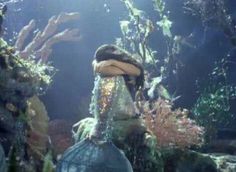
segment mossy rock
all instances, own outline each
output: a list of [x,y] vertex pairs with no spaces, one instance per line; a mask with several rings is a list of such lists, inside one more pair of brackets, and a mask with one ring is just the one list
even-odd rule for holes
[[236,157],[235,155],[219,154],[208,154],[209,157],[215,162],[217,166],[218,172],[236,172]]
[[0,172],[6,172],[7,170],[7,168],[5,158],[6,158],[4,152],[3,148],[2,147],[0,143]]
[[167,172],[178,172],[176,171],[183,172],[218,172],[216,163],[215,163],[213,159],[207,155],[202,154],[197,152],[188,150],[172,149],[165,149],[161,151],[164,162],[164,171]]

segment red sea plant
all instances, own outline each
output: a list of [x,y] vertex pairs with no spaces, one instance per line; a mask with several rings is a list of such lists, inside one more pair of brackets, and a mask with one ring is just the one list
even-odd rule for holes
[[203,143],[203,139],[204,129],[196,124],[196,122],[188,117],[188,110],[184,109],[180,109],[172,110],[172,104],[168,101],[159,98],[157,101],[151,104],[147,103],[145,107],[145,121],[148,128],[157,138],[158,146],[163,147],[167,147],[172,146],[177,147],[184,148],[188,147],[192,145],[200,145]]
[[55,156],[62,154],[66,149],[72,145],[71,128],[72,127],[71,123],[66,121],[67,120],[58,119],[56,119],[49,122],[49,135],[51,140],[52,148],[53,146],[53,151]]

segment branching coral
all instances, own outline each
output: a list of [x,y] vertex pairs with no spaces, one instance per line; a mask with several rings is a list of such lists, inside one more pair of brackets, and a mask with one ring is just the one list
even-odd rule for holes
[[52,16],[49,20],[47,25],[44,29],[43,31],[37,31],[37,33],[33,39],[32,42],[28,43],[28,45],[24,47],[25,44],[30,34],[36,26],[36,22],[35,20],[31,20],[28,25],[24,26],[21,30],[18,35],[18,39],[16,40],[15,47],[19,56],[26,58],[32,56],[36,59],[45,62],[49,59],[48,58],[52,52],[52,46],[57,43],[63,41],[78,41],[80,38],[78,29],[66,29],[58,33],[57,31],[60,25],[69,21],[77,20],[79,18],[79,14],[77,13],[62,13],[57,16]]
[[156,102],[151,105],[147,103],[145,110],[145,118],[146,124],[150,131],[155,135],[156,135],[158,141],[158,145],[161,147],[165,147],[174,146],[182,148],[188,147],[192,145],[200,145],[203,143],[203,139],[204,129],[196,124],[194,120],[193,120],[188,117],[188,113],[187,109],[181,110],[182,109],[172,110],[172,105],[168,102],[162,99],[158,99]]

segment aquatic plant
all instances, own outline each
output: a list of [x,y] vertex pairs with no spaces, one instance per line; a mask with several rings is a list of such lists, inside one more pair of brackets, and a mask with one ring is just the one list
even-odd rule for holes
[[55,71],[53,67],[45,64],[28,59],[23,59],[19,56],[13,54],[14,50],[12,47],[8,46],[6,42],[2,39],[0,41],[0,82],[1,80],[0,89],[0,97],[1,101],[5,101],[11,103],[15,106],[19,108],[26,107],[26,99],[36,94],[42,94],[50,83],[51,83],[51,79]]
[[172,38],[171,28],[172,26],[172,21],[170,21],[170,20],[165,11],[166,11],[165,4],[166,3],[161,0],[153,0],[154,8],[158,13],[160,17],[160,21],[157,21],[156,24],[162,29],[163,35],[168,37],[171,38]]
[[181,109],[172,110],[172,106],[170,102],[159,98],[157,101],[151,104],[147,102],[145,109],[145,116],[144,116],[146,124],[148,128],[157,138],[157,143],[159,147],[172,147],[187,148],[193,145],[202,146],[204,139],[203,141],[204,128],[197,125],[195,121],[189,118],[188,114],[190,113],[185,109],[181,110]]
[[20,31],[17,37],[17,39],[14,46],[18,55],[24,58],[27,58],[32,57],[36,60],[39,60],[43,62],[47,62],[49,57],[52,52],[52,46],[57,43],[59,42],[66,41],[76,41],[80,40],[79,31],[78,29],[66,29],[60,32],[58,32],[58,28],[63,24],[69,21],[73,21],[78,19],[80,14],[76,13],[62,13],[57,16],[53,16],[48,20],[48,24],[47,25],[42,31],[38,29],[33,33],[37,33],[36,34],[32,40],[32,41],[28,43],[24,48],[25,43],[26,45],[26,40],[28,40],[30,36],[30,34],[36,26],[36,22],[35,20],[31,20],[28,25],[24,26]]
[[155,65],[155,59],[154,55],[156,52],[151,49],[148,45],[148,38],[153,30],[154,26],[151,20],[147,19],[144,14],[144,11],[142,11],[136,8],[132,0],[122,0],[128,10],[129,14],[129,19],[120,21],[120,26],[123,37],[121,38],[117,38],[116,40],[116,44],[117,44],[125,49],[129,50],[130,52],[137,53],[141,59],[137,59],[139,60],[144,64],[148,64]]
[[73,140],[72,142],[71,131],[71,123],[65,120],[60,119],[56,119],[49,122],[49,131],[48,133],[50,137],[52,149],[53,156],[55,159],[65,151],[68,147],[72,146]]
[[122,38],[116,38],[116,44],[132,52],[138,56],[134,56],[141,61],[147,73],[151,77],[146,81],[148,86],[149,97],[153,99],[157,99],[155,92],[160,96],[170,100],[170,99],[174,98],[169,94],[167,87],[170,81],[173,81],[173,77],[176,78],[178,67],[179,69],[180,64],[176,57],[179,54],[181,47],[177,38],[173,35],[171,31],[172,23],[168,16],[168,12],[165,7],[165,3],[161,0],[153,0],[154,9],[158,12],[159,19],[156,23],[157,31],[161,31],[165,41],[167,51],[163,57],[157,55],[157,51],[153,50],[149,44],[149,40],[151,33],[155,31],[155,27],[152,21],[145,16],[145,12],[135,7],[135,5],[132,0],[122,0],[129,12],[128,19],[120,21],[120,26],[122,34]]
[[52,81],[52,77],[55,73],[55,69],[51,66],[49,64],[43,63],[40,61],[36,61],[30,57],[24,59],[15,53],[15,49],[7,44],[7,42],[0,38],[0,107],[1,111],[6,113],[0,115],[5,120],[0,121],[4,124],[4,127],[8,125],[11,119],[10,132],[13,138],[7,139],[10,149],[8,158],[9,158],[8,165],[9,163],[9,171],[33,171],[34,165],[26,158],[27,153],[26,152],[28,125],[29,120],[29,117],[26,112],[28,106],[27,102],[29,98],[35,95],[39,95],[45,92],[45,91]]
[[216,134],[217,130],[221,127],[225,127],[231,122],[234,117],[230,110],[231,106],[231,101],[236,98],[236,86],[229,84],[227,78],[227,73],[228,69],[227,65],[228,61],[224,58],[216,63],[214,68],[210,75],[210,80],[207,84],[208,86],[204,88],[192,110],[195,118],[199,124],[205,127],[206,131],[206,137],[207,141],[211,141],[216,138]]
[[55,170],[55,165],[53,163],[52,153],[50,151],[45,155],[44,160],[44,162],[42,172],[54,172]]
[[26,120],[29,129],[27,130],[27,134],[28,136],[26,141],[27,145],[27,152],[28,156],[32,157],[35,161],[42,161],[46,153],[49,141],[48,131],[49,119],[46,109],[43,103],[37,96],[33,96],[33,97],[27,100],[27,108],[26,112],[27,118],[27,122]]

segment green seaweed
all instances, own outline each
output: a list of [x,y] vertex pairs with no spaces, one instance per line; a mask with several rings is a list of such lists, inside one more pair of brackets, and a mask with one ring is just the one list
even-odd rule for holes
[[54,172],[55,170],[55,169],[52,159],[52,154],[50,150],[45,156],[44,158],[44,162],[42,172]]
[[230,110],[231,105],[230,102],[234,99],[236,99],[236,86],[231,85],[228,83],[227,76],[228,67],[227,66],[228,61],[224,57],[222,60],[216,63],[214,68],[210,76],[210,80],[207,84],[208,86],[204,88],[196,102],[192,110],[194,116],[199,124],[205,127],[206,131],[206,140],[209,142],[216,138],[217,131],[219,128],[226,127],[229,125],[233,118],[233,115]]
[[[146,72],[151,75],[150,82],[150,86],[149,95],[152,95],[151,98],[155,98],[156,93],[161,97],[163,93],[159,90],[164,90],[165,94],[164,98],[171,100],[173,96],[171,96],[168,89],[170,83],[169,82],[175,78],[177,79],[177,71],[181,64],[176,56],[178,55],[181,49],[181,46],[178,40],[173,34],[171,30],[172,26],[172,22],[169,18],[169,11],[166,10],[165,2],[161,0],[153,0],[154,9],[158,14],[159,20],[154,22],[157,24],[154,26],[153,22],[147,17],[145,12],[137,8],[132,0],[121,0],[127,8],[129,14],[127,19],[120,21],[120,26],[122,37],[116,39],[116,44],[129,51],[138,55],[133,56],[142,63]],[[149,39],[154,31],[161,32],[164,38],[164,42],[166,46],[166,52],[164,56],[160,56],[157,51],[153,49],[149,43]],[[161,78],[160,82],[156,83],[156,78],[160,79]],[[157,30],[154,28],[157,27]]]

